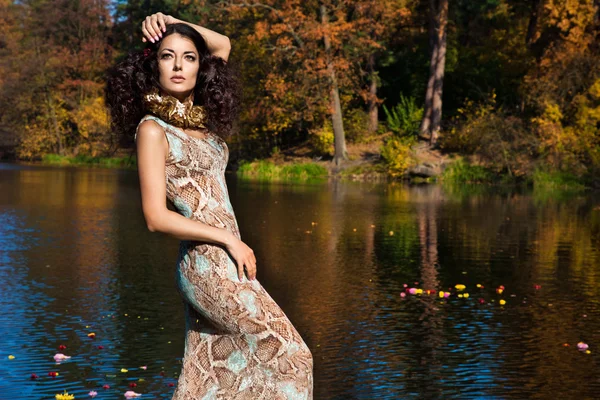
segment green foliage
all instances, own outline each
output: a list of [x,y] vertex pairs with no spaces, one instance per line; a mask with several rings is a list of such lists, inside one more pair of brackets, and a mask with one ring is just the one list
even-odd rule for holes
[[78,155],[73,157],[69,156],[63,156],[56,154],[46,154],[41,157],[41,163],[55,165],[89,165],[116,168],[135,168],[137,165],[137,161],[135,157],[95,157],[84,155]]
[[402,137],[390,136],[384,143],[381,150],[381,155],[387,167],[388,173],[393,177],[400,177],[404,175],[406,171],[414,162],[411,156],[411,146],[415,143],[415,139],[408,137]]
[[482,166],[470,164],[461,158],[457,160],[445,169],[441,177],[441,180],[446,183],[458,183],[462,184],[467,183],[493,183],[499,180],[498,176],[488,169]]
[[538,168],[534,170],[532,177],[534,188],[553,189],[558,189],[570,191],[578,191],[585,190],[586,186],[582,183],[582,179],[570,173],[557,171],[552,172]]
[[249,162],[241,162],[237,172],[238,176],[244,178],[251,178],[266,181],[303,181],[319,179],[326,177],[328,173],[327,169],[320,165],[313,163],[289,164],[281,165],[277,165],[272,162],[263,160]]
[[390,110],[383,104],[383,109],[385,113],[388,127],[393,132],[398,136],[416,136],[418,133],[419,126],[423,116],[423,108],[417,107],[414,97],[408,97],[408,98],[401,94],[400,97],[400,102]]
[[348,142],[352,143],[363,142],[366,138],[369,117],[367,112],[359,108],[352,108],[344,113],[343,120],[345,136]]
[[495,110],[495,95],[493,94],[484,102],[478,103],[468,100],[464,107],[458,110],[458,116],[453,119],[451,128],[445,131],[440,140],[440,145],[447,151],[456,151],[466,154],[475,155],[483,165],[499,173],[504,173],[514,177],[524,177],[531,169],[532,160],[536,157],[539,141],[525,126],[522,119],[509,115],[502,110]]

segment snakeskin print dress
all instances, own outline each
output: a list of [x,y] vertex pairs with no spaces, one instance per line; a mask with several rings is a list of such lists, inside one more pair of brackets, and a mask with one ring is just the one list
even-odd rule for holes
[[[311,352],[286,315],[257,280],[239,279],[236,265],[226,250],[219,246],[195,241],[181,241],[176,268],[176,286],[183,299],[186,319],[185,348],[182,368],[172,400],[245,399],[251,400],[262,399],[312,399],[313,385],[313,361]],[[167,196],[179,213],[188,218],[216,227],[227,229],[240,239],[238,226],[229,198],[224,173],[229,155],[227,144],[218,136],[209,132],[204,138],[196,138],[155,116],[147,114],[140,122],[151,119],[164,129],[169,145],[169,152],[166,162],[166,180]]]

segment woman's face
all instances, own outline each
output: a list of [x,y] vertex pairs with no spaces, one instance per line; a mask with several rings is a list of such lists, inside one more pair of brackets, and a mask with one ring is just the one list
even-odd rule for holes
[[195,87],[199,68],[199,60],[198,51],[191,40],[178,34],[172,34],[162,39],[158,52],[158,56],[159,82],[163,90],[182,101],[188,96]]

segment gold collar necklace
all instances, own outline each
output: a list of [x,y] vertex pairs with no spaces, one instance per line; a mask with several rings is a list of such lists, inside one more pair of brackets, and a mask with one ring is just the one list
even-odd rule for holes
[[197,129],[206,128],[206,121],[207,117],[205,109],[202,105],[193,105],[193,92],[182,102],[176,98],[168,94],[160,94],[158,88],[154,88],[143,97],[145,107],[150,113],[154,114],[166,122],[177,127],[185,129]]

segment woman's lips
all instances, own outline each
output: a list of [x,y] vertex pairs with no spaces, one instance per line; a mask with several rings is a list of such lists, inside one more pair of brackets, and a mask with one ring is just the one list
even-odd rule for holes
[[173,77],[170,79],[174,82],[182,82],[186,79],[182,77]]

